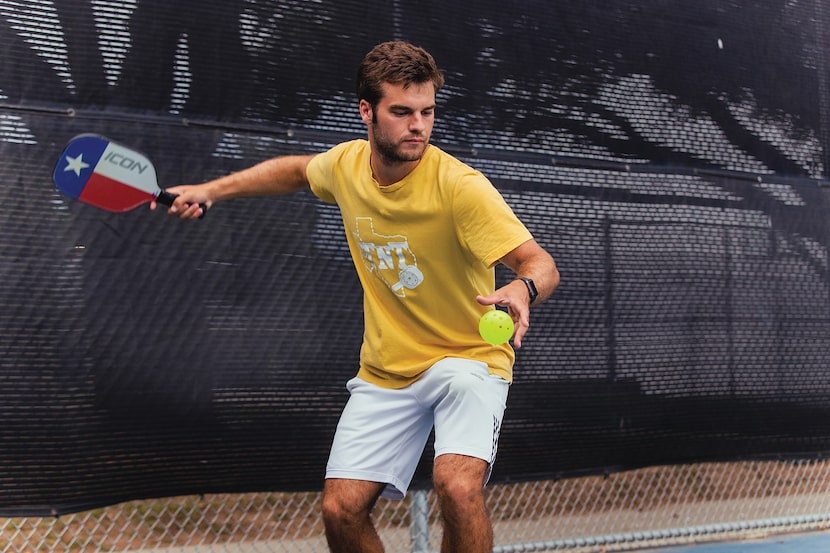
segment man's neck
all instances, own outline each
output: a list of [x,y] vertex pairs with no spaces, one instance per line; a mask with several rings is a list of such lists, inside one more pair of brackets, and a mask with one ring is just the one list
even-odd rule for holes
[[373,152],[370,161],[371,168],[373,177],[380,186],[389,186],[403,179],[415,169],[421,160],[406,162],[398,162],[388,163],[383,160],[382,157]]

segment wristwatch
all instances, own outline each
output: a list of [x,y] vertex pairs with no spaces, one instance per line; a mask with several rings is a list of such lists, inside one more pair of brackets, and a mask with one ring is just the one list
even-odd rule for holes
[[532,305],[538,296],[538,292],[533,281],[529,278],[523,277],[516,277],[516,280],[520,280],[524,282],[527,287],[530,299],[529,305]]

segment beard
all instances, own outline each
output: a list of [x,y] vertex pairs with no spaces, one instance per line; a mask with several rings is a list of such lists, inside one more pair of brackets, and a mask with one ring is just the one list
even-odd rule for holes
[[[424,153],[428,145],[428,141],[424,140],[421,147],[416,150],[407,151],[403,150],[400,143],[394,141],[388,137],[375,126],[373,125],[371,129],[374,145],[376,150],[385,163],[390,164],[398,164],[416,161],[420,160]],[[420,134],[414,137],[421,138]]]

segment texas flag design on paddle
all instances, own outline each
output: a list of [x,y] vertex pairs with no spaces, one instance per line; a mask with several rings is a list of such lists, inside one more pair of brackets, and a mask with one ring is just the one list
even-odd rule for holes
[[73,139],[64,150],[55,168],[53,178],[58,189],[68,196],[109,211],[124,212],[156,198],[161,191],[158,185],[155,169],[149,159],[135,151],[112,142],[105,138],[95,135],[82,135]]

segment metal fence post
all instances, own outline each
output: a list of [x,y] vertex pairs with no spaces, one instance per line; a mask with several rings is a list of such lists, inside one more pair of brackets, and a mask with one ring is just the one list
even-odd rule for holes
[[429,517],[428,494],[427,490],[413,490],[410,506],[411,532],[412,542],[412,553],[425,553],[429,551]]

